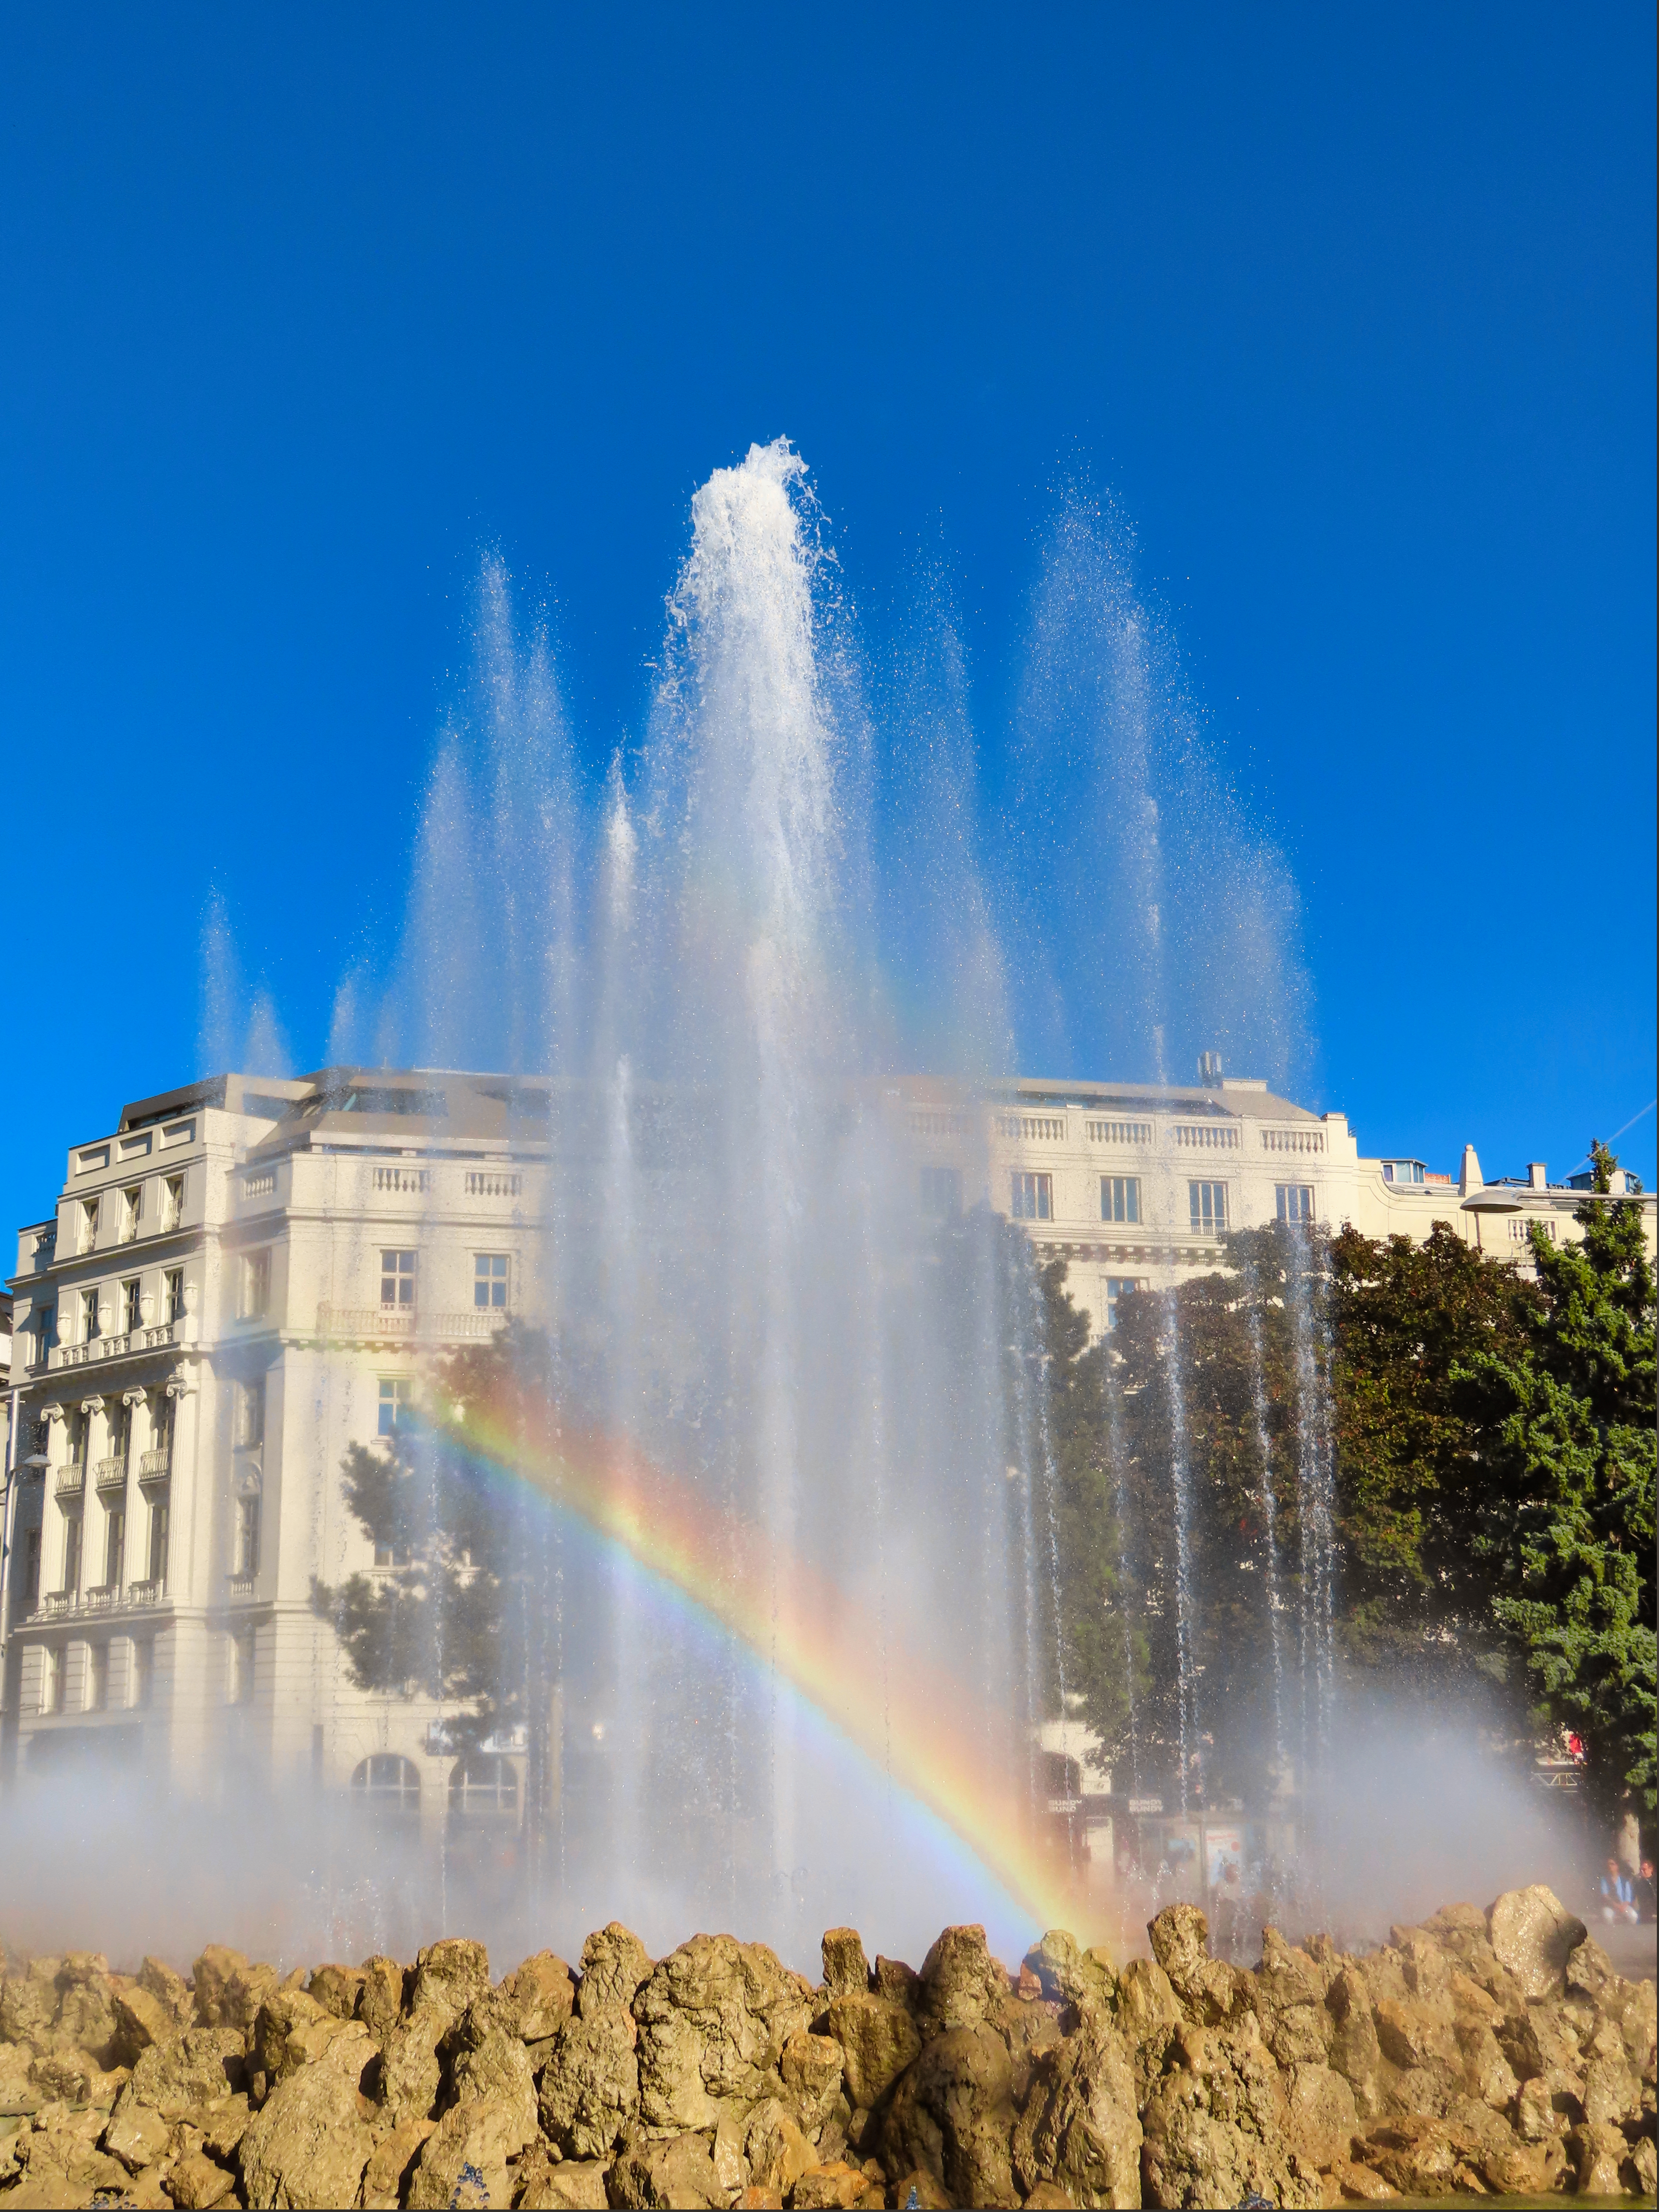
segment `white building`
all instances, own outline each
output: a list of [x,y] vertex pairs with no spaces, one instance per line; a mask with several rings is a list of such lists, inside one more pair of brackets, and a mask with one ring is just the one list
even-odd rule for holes
[[[348,1446],[388,1433],[411,1398],[421,1360],[546,1310],[550,1085],[472,1073],[334,1070],[292,1082],[229,1075],[127,1106],[112,1133],[71,1146],[53,1213],[20,1233],[14,1312],[0,1613],[0,1775],[143,1746],[147,1765],[201,1790],[258,1774],[363,1791],[429,1829],[455,1816],[514,1817],[523,1784],[521,1747],[504,1743],[465,1765],[447,1749],[434,1705],[353,1691],[311,1601],[312,1578],[375,1571],[372,1547],[342,1498],[337,1472]],[[1421,1238],[1441,1219],[1486,1249],[1522,1255],[1531,1220],[1567,1237],[1583,1192],[1544,1179],[1486,1186],[1470,1149],[1456,1183],[1411,1160],[1362,1159],[1344,1115],[1311,1114],[1253,1082],[1217,1078],[1191,1089],[1022,1081],[976,1094],[918,1079],[881,1088],[880,1108],[915,1158],[921,1206],[942,1212],[981,1199],[1024,1224],[1039,1249],[1066,1255],[1073,1291],[1102,1331],[1126,1289],[1172,1283],[1221,1262],[1224,1231],[1290,1218]],[[1652,1250],[1655,1200],[1643,1200]]]

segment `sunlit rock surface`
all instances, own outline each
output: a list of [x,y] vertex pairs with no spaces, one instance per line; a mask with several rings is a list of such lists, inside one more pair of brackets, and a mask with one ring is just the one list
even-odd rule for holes
[[1148,1927],[1152,1955],[1122,1966],[1053,1929],[1011,1971],[974,1925],[945,1929],[919,1971],[866,1954],[855,1930],[830,1930],[815,1987],[761,1945],[700,1934],[658,1962],[617,1923],[590,1936],[576,1968],[544,1950],[495,1983],[482,1945],[447,1938],[405,1965],[382,1958],[289,1972],[210,1945],[187,1979],[151,1958],[129,1976],[96,1954],[9,1960],[0,1994],[0,2204],[300,2207],[816,2207],[1318,2205],[1542,2191],[1655,2196],[1656,1984],[1626,1980],[1549,1891],[1534,1886],[1479,1909],[1455,1904],[1360,1956],[1266,1928],[1254,1969],[1213,1960],[1201,1911],[1171,1906]]

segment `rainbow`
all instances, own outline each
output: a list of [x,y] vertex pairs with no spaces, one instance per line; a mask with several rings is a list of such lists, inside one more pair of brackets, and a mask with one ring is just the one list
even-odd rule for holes
[[773,1668],[840,1736],[943,1825],[1031,1919],[1033,1935],[1060,1923],[1077,1905],[1064,1865],[1043,1850],[1032,1832],[1023,1778],[996,1770],[957,1717],[973,1710],[973,1696],[921,1655],[898,1646],[856,1598],[805,1562],[781,1554],[763,1529],[646,1459],[629,1443],[566,1425],[555,1408],[503,1394],[502,1400],[454,1406],[442,1431],[474,1457],[533,1489],[558,1512],[570,1514],[746,1645],[761,1663]]

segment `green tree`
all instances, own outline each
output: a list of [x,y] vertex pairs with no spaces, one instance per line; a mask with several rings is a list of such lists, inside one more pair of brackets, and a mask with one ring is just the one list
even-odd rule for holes
[[1637,1202],[1610,1197],[1613,1157],[1600,1143],[1592,1146],[1594,1193],[1576,1212],[1583,1241],[1558,1248],[1535,1227],[1531,1239],[1542,1305],[1526,1358],[1489,1350],[1457,1371],[1471,1412],[1488,1435],[1492,1479],[1481,1516],[1480,1549],[1495,1577],[1494,1618],[1524,1664],[1539,1723],[1574,1728],[1586,1742],[1589,1787],[1605,1811],[1632,1796],[1651,1815],[1656,1791],[1655,1489],[1655,1287]]

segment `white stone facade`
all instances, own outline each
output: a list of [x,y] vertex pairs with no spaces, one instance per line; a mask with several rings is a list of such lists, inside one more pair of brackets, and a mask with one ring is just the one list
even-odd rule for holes
[[[312,1585],[376,1566],[338,1483],[343,1455],[395,1422],[427,1357],[487,1337],[512,1314],[544,1315],[551,1237],[548,1085],[478,1074],[336,1070],[285,1083],[234,1075],[128,1106],[112,1134],[71,1146],[54,1213],[19,1235],[7,1442],[0,1777],[46,1768],[94,1750],[136,1753],[191,1790],[232,1791],[253,1777],[379,1793],[426,1831],[451,1816],[459,1778],[434,1705],[355,1692],[312,1605]],[[1310,1114],[1249,1081],[1177,1090],[1022,1081],[975,1094],[921,1080],[877,1086],[880,1110],[912,1159],[923,1212],[987,1200],[1070,1263],[1072,1287],[1100,1332],[1124,1285],[1167,1285],[1221,1261],[1223,1231],[1287,1217],[1421,1238],[1442,1218],[1486,1249],[1525,1256],[1515,1227],[1540,1218],[1565,1238],[1583,1194],[1543,1179],[1487,1187],[1470,1150],[1456,1183],[1412,1163],[1362,1159],[1344,1115]],[[497,1817],[511,1816],[523,1777],[520,1747],[495,1746],[465,1785]],[[1652,1251],[1656,1202],[1643,1200]]]

